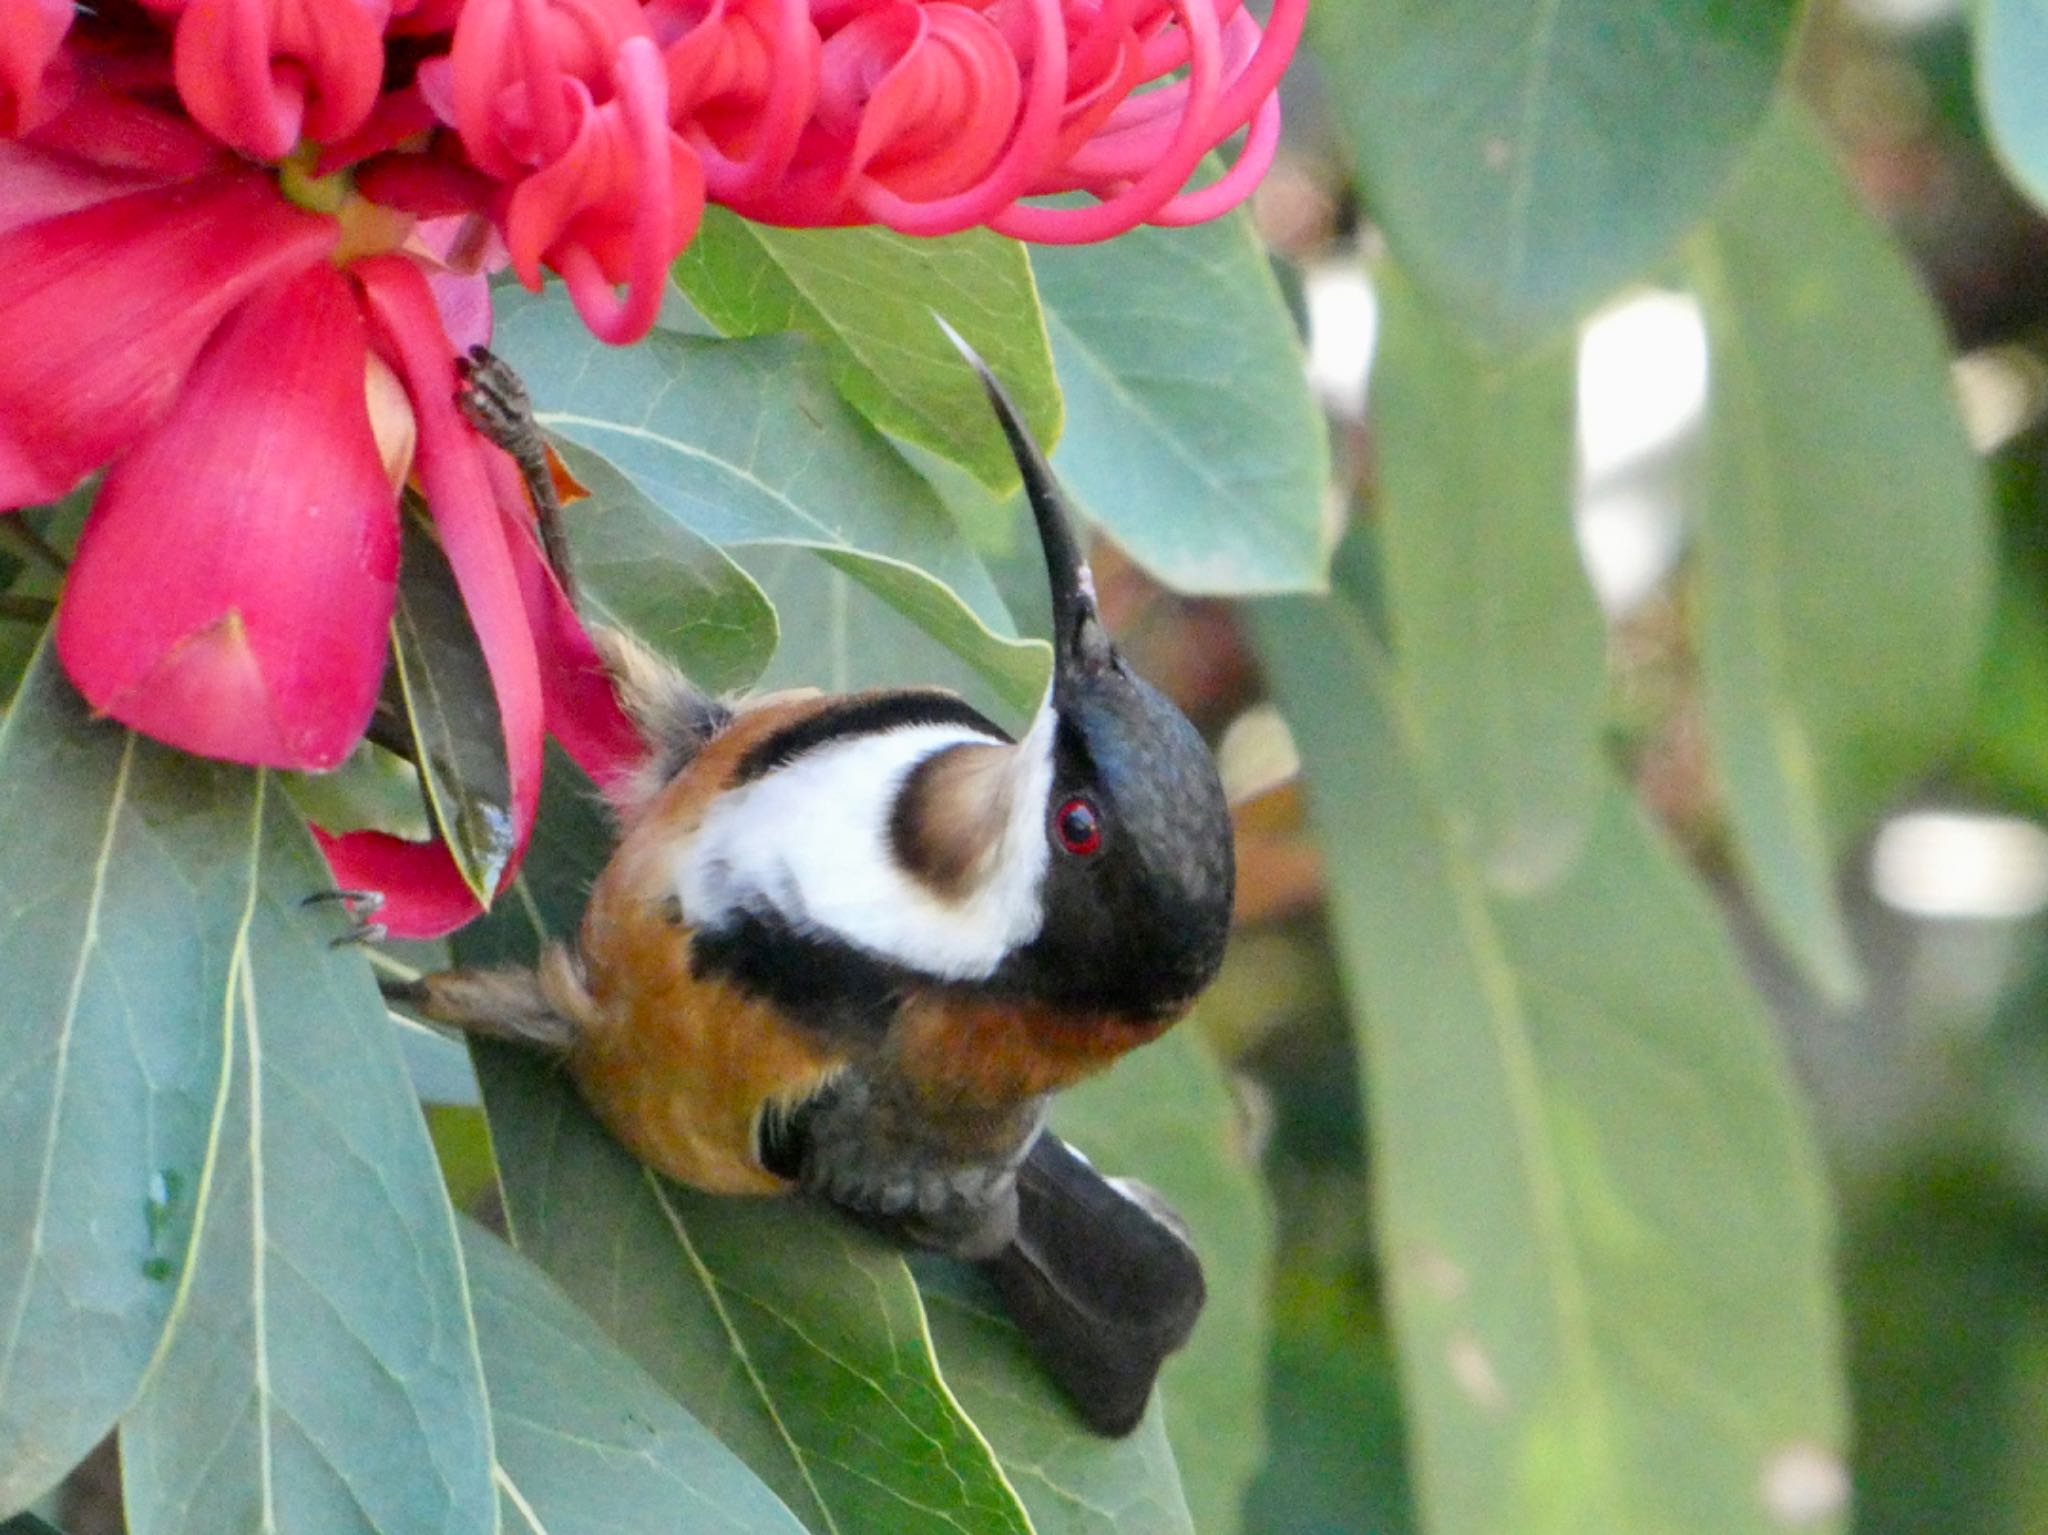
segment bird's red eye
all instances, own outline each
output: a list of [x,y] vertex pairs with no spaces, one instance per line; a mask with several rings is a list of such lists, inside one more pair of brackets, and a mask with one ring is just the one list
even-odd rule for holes
[[1060,841],[1068,852],[1077,856],[1091,855],[1100,849],[1102,838],[1101,823],[1096,811],[1088,800],[1076,796],[1064,802],[1056,812],[1054,823]]

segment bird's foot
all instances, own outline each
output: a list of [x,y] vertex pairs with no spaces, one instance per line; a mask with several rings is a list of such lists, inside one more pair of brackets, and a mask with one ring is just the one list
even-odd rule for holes
[[319,890],[303,899],[302,906],[309,906],[330,902],[339,903],[350,920],[350,928],[330,941],[331,948],[378,943],[388,936],[387,926],[372,919],[385,903],[383,893],[374,891],[337,889]]

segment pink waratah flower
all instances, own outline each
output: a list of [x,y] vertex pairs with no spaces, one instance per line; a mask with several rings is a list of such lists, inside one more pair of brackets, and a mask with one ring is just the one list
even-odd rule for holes
[[[487,660],[504,730],[513,842],[522,849],[537,805],[543,732],[553,733],[602,784],[628,769],[634,746],[582,628],[540,556],[517,472],[455,409],[455,357],[489,335],[488,266],[504,263],[530,288],[555,271],[594,334],[620,344],[644,335],[708,198],[754,219],[805,226],[876,222],[915,235],[986,226],[1032,240],[1073,241],[1212,216],[1244,197],[1269,161],[1279,129],[1275,85],[1300,32],[1307,0],[1278,0],[1264,29],[1234,0],[109,0],[84,11],[57,0],[0,0],[0,459],[0,510],[55,500],[104,473],[57,613],[57,652],[93,708],[187,751],[310,771],[336,767],[360,739],[378,697],[397,576],[397,494],[408,481],[421,489]],[[342,884],[386,892],[385,921],[402,936],[446,932],[479,909],[445,847],[367,832],[322,839]],[[1235,165],[1208,186],[1186,190],[1202,156],[1242,128],[1249,133]],[[1075,191],[1093,200],[1051,208],[1030,199]]]

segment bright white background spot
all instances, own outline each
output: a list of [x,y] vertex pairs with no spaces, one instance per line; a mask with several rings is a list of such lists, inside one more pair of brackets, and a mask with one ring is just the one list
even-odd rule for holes
[[1677,489],[1686,477],[1673,461],[1701,429],[1706,408],[1709,370],[1706,334],[1697,302],[1690,295],[1664,291],[1634,293],[1597,313],[1583,328],[1577,357],[1579,482],[1576,528],[1583,564],[1607,613],[1623,616],[1653,594],[1675,565],[1682,546],[1684,516]]
[[1670,445],[1697,428],[1706,404],[1708,376],[1707,340],[1698,304],[1690,295],[1663,291],[1634,293],[1602,310],[1588,321],[1581,335],[1578,359],[1578,437],[1582,476],[1590,487]]
[[1947,21],[1961,14],[1966,0],[1848,0],[1848,9],[1867,22],[1897,31],[1910,31]]
[[1892,907],[1919,917],[2013,920],[2031,916],[2048,906],[2048,832],[2028,821],[2008,816],[1922,809],[1889,820],[1879,834],[1872,854],[1871,877],[1877,896]]
[[1309,318],[1308,374],[1312,390],[1325,409],[1341,419],[1356,421],[1364,418],[1368,376],[1377,336],[1377,303],[1361,258],[1354,256],[1317,263],[1304,272],[1304,289]]
[[2020,348],[1997,347],[1979,350],[1957,358],[1951,369],[1966,430],[1978,453],[1990,453],[2039,420],[2048,390],[2040,361]]
[[1761,1491],[1766,1512],[1777,1524],[1792,1530],[1806,1529],[1832,1520],[1846,1508],[1851,1493],[1848,1472],[1839,1453],[1811,1443],[1792,1445],[1778,1452],[1766,1463]]

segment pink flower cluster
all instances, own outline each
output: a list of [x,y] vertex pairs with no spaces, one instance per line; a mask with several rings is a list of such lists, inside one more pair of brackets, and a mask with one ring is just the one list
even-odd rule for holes
[[[1299,34],[1307,0],[1278,0],[1264,29],[1234,0],[125,0],[0,0],[0,510],[60,499],[95,469],[105,471],[59,605],[56,642],[66,668],[94,708],[175,746],[233,760],[318,771],[339,765],[360,739],[378,698],[397,585],[399,489],[420,487],[488,660],[505,733],[517,842],[532,824],[545,730],[601,774],[629,749],[588,643],[539,555],[517,473],[456,412],[455,357],[489,333],[485,270],[505,261],[530,288],[554,271],[595,335],[624,344],[652,326],[671,262],[693,236],[707,198],[757,220],[797,225],[876,223],[920,235],[984,225],[1034,241],[1100,240],[1135,225],[1212,217],[1246,195],[1269,161],[1278,134],[1277,80]],[[478,909],[444,848],[362,832],[326,842],[343,883],[386,891],[394,931],[445,932]],[[1204,153],[1248,126],[1238,161],[1211,185],[1184,190]],[[1025,200],[1066,191],[1091,197],[1054,207]]]

